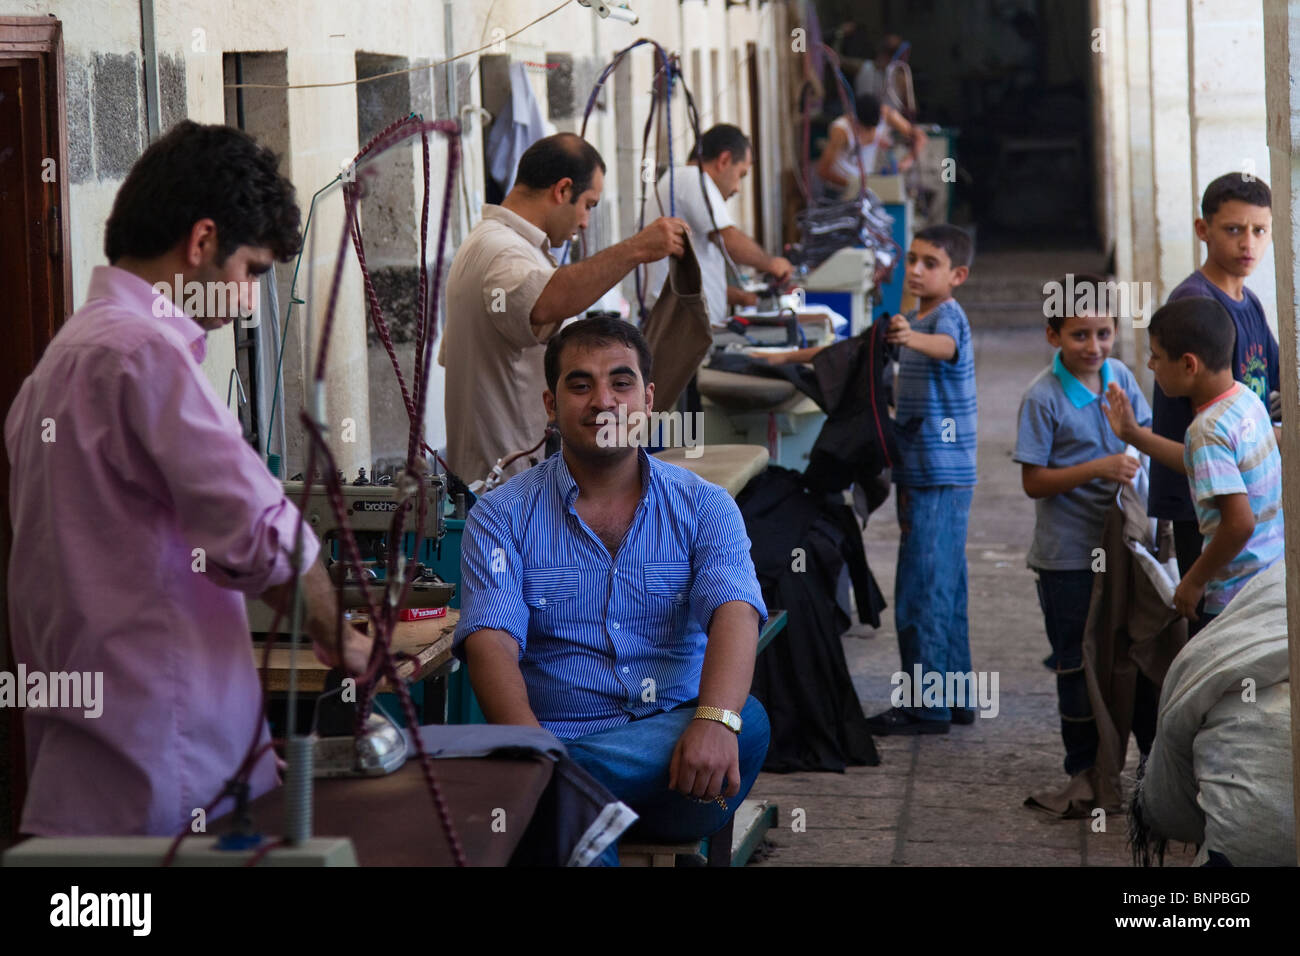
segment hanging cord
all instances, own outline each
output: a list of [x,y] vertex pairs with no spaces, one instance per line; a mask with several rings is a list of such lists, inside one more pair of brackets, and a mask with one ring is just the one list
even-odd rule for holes
[[[277,363],[276,379],[271,406],[270,420],[274,421],[279,400],[283,369],[283,362],[293,315],[294,304],[304,305],[305,301],[297,297],[295,293],[299,274],[305,250],[305,243],[296,258],[289,291],[289,301],[286,311],[284,327],[280,335]],[[342,179],[341,172],[315,192],[312,197],[303,230],[305,236],[309,231],[317,199]],[[268,429],[267,445],[263,451],[264,458],[269,455],[272,429]]]
[[[917,107],[910,65],[906,58],[910,52],[911,42],[904,41],[896,51],[885,69],[884,83],[885,99],[910,121],[915,121],[917,114]],[[898,93],[896,79],[902,76],[904,91],[901,98]]]
[[[842,101],[849,107],[846,113],[850,118],[850,131],[856,116],[856,101],[843,71],[837,54],[828,46],[822,44],[830,61]],[[873,238],[883,246],[893,247],[901,261],[903,250],[893,236],[876,228],[869,221],[863,221],[862,225]],[[854,134],[853,149],[860,180],[860,187],[857,201],[861,203],[868,200],[868,191],[866,170],[862,163],[861,153],[855,132]],[[808,152],[804,152],[809,165],[811,161]]]
[[[448,135],[448,161],[432,293],[427,290],[418,298],[423,308],[417,318],[417,372],[412,400],[414,405],[405,475],[401,479],[405,493],[395,513],[390,535],[395,542],[402,542],[404,521],[414,498],[418,517],[414,531],[416,555],[423,540],[423,524],[427,511],[426,461],[416,453],[421,448],[430,354],[436,331],[437,305],[455,178],[459,162],[458,125],[452,121],[429,122],[410,120],[379,134],[358,156],[358,161],[367,154],[378,155],[416,133],[441,132]],[[394,686],[411,729],[419,726],[408,688],[399,676],[390,646],[398,612],[415,575],[416,562],[406,562],[402,547],[390,548],[386,598],[377,609],[364,576],[355,540],[344,519],[345,508],[338,474],[318,423],[304,410],[301,418],[305,427],[326,458],[325,483],[342,535],[345,552],[374,623],[374,647],[366,672],[358,681],[366,695],[358,710],[367,712],[378,684],[375,679],[381,670]],[[356,181],[344,190],[347,229],[340,240],[339,253],[326,307],[314,382],[316,389],[323,389],[330,335],[335,315],[346,243],[355,221],[365,179],[360,170]],[[457,865],[466,865],[464,851],[452,825],[449,811],[432,769],[432,762],[416,729],[411,735],[427,786]],[[429,183],[426,176],[425,220],[427,220]],[[427,283],[427,272],[422,265],[421,285]],[[385,333],[383,317],[377,317]]]
[[822,46],[830,62],[842,102],[846,107],[844,114],[849,120],[849,129],[853,139],[851,144],[854,154],[854,161],[858,168],[860,181],[859,200],[865,198],[867,193],[867,172],[862,163],[861,152],[861,145],[854,127],[856,119],[856,99],[841,67],[839,58],[833,49],[823,43]]
[[358,85],[446,65],[464,58],[496,48],[506,40],[511,39],[552,16],[568,5],[573,0],[564,0],[560,4],[511,32],[501,37],[474,49],[461,52],[447,58],[403,69],[350,80],[316,83],[292,84],[240,83],[224,85],[223,89],[247,89],[252,88],[281,90],[327,88]]
[[[452,121],[426,122],[411,116],[388,127],[363,147],[352,164],[355,170],[366,156],[376,156],[418,133],[425,144],[426,193],[422,217],[421,287],[417,310],[417,367],[414,396],[402,395],[412,419],[404,483],[406,492],[395,513],[390,531],[391,540],[402,542],[405,517],[414,501],[418,516],[414,533],[418,555],[427,508],[426,462],[416,451],[429,447],[422,440],[430,352],[437,325],[437,304],[451,202],[459,160],[459,127]],[[299,511],[305,511],[315,475],[317,455],[324,459],[324,484],[340,533],[342,554],[352,570],[375,632],[370,662],[357,683],[364,687],[365,698],[359,710],[369,711],[381,672],[390,680],[404,710],[425,781],[453,858],[459,867],[468,862],[418,730],[418,716],[390,645],[398,612],[415,574],[415,561],[408,565],[400,547],[390,549],[389,576],[385,583],[386,599],[378,604],[366,580],[356,539],[347,523],[339,473],[323,432],[323,424],[304,408],[300,417],[309,438],[308,463]],[[374,173],[369,168],[343,188],[345,218],[328,295],[312,385],[319,405],[323,396],[328,353],[349,239],[357,247],[370,298],[372,294],[356,210],[364,190],[364,177]],[[426,264],[429,173],[427,138],[429,132],[444,133],[448,139],[447,171],[432,296],[428,294]],[[265,720],[266,700],[264,691],[261,713],[247,755],[227,788],[208,807],[216,806],[235,783],[247,784],[253,766],[270,745],[258,746]],[[371,308],[372,320],[397,368],[387,324],[378,308]],[[282,614],[276,612],[263,655],[263,688],[267,686],[265,671]],[[336,614],[335,649],[341,661],[343,651],[342,610]],[[170,863],[188,830],[177,836],[163,862]],[[302,521],[294,554],[301,554]]]
[[[668,142],[667,146],[670,194],[669,202],[670,214],[675,215],[673,156],[671,129],[671,95],[675,68],[666,50],[657,42],[648,38],[641,38],[616,53],[597,78],[585,106],[579,135],[585,139],[588,121],[595,108],[601,89],[626,55],[638,47],[648,44],[653,47],[659,64],[654,80],[650,109],[643,135],[641,185],[641,193],[638,220],[638,231],[645,228],[645,205],[648,189],[644,173],[649,152],[649,137],[660,101],[659,85],[662,77],[664,92],[662,97],[667,115]],[[634,273],[639,318],[643,322],[648,314],[642,271],[647,266],[637,266]],[[582,253],[585,259],[587,253],[584,229],[582,237]]]
[[[703,167],[703,159],[699,152],[701,141],[700,121],[694,98],[683,78],[682,90],[685,101],[688,124],[694,137],[693,157],[695,161],[700,179],[700,187],[712,228],[711,235],[716,236],[715,243],[721,252],[725,266],[738,287],[742,280],[740,271],[727,249],[718,225],[705,178],[707,174]],[[704,241],[710,241],[707,236]]]

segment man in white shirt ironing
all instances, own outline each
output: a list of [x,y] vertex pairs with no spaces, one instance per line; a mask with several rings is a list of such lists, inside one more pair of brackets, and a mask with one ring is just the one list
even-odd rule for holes
[[[738,276],[728,277],[728,257],[737,265],[748,266],[771,275],[779,286],[788,280],[793,270],[791,263],[783,257],[768,255],[761,246],[736,227],[725,202],[737,193],[741,182],[752,166],[752,149],[749,140],[739,128],[729,124],[717,124],[702,135],[689,164],[676,167],[671,178],[665,172],[659,179],[657,189],[662,210],[668,213],[670,186],[675,202],[675,215],[689,225],[695,238],[694,247],[700,266],[704,291],[711,323],[716,326],[725,326],[732,305],[756,305],[756,297],[737,287]],[[659,294],[667,274],[667,263],[665,259],[650,268],[647,309]]]

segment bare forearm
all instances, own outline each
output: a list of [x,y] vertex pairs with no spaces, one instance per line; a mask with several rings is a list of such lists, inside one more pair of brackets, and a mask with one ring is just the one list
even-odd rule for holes
[[835,162],[839,151],[829,146],[818,161],[817,170],[819,177],[835,186],[842,187],[847,185],[848,180],[836,171]]
[[745,601],[731,601],[722,605],[715,611],[709,628],[708,641],[701,674],[699,698],[701,705],[740,711],[749,695],[757,646],[759,617],[757,611]]
[[636,244],[628,239],[587,258],[556,270],[535,303],[529,318],[531,325],[540,326],[552,324],[584,312],[629,272],[642,261]]
[[[304,632],[317,644],[328,645],[334,643],[338,609],[336,592],[323,565],[317,560],[300,576],[298,583],[303,593],[303,620]],[[290,627],[295,587],[293,579],[282,584],[272,587],[261,595],[263,601],[283,615],[280,630],[283,634]]]
[[1068,467],[1026,466],[1022,467],[1022,486],[1028,496],[1037,499],[1049,497],[1066,493],[1097,478],[1095,462],[1090,461]]
[[1197,587],[1204,587],[1220,571],[1241,552],[1248,542],[1254,530],[1254,517],[1247,512],[1247,519],[1227,520],[1226,516],[1186,575]]
[[728,253],[735,262],[763,271],[771,271],[771,262],[774,257],[770,256],[751,238],[735,227],[728,227],[720,232]]
[[933,359],[944,361],[951,360],[956,354],[957,348],[954,339],[950,336],[940,333],[935,334],[912,332],[905,343],[905,347],[913,349]]
[[1139,427],[1121,436],[1140,451],[1146,454],[1166,467],[1180,474],[1186,474],[1183,444],[1156,434],[1149,428]]
[[533,726],[541,726],[530,707],[526,688],[518,664],[518,643],[506,632],[493,629],[485,629],[474,632],[466,640],[464,646],[471,684],[488,723]]
[[910,152],[913,157],[919,160],[927,141],[927,137],[919,128],[913,127],[914,131],[914,135],[912,136]]
[[804,348],[770,353],[762,353],[761,357],[771,364],[798,363],[804,363],[811,362],[815,356],[829,346],[812,346]]

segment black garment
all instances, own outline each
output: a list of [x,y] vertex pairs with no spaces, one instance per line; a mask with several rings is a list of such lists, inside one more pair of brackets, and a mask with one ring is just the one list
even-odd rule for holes
[[[880,319],[858,336],[827,348],[814,357],[813,370],[820,395],[809,393],[828,416],[810,454],[810,464],[803,474],[810,489],[836,493],[855,483],[867,491],[884,468],[892,468],[899,459],[894,433],[894,424],[888,410],[889,398],[884,375],[892,351],[885,339],[889,322]],[[872,509],[882,502],[871,502]]]
[[757,658],[752,693],[767,709],[772,736],[764,769],[769,772],[842,771],[849,765],[876,765],[880,762],[849,673],[840,637],[850,622],[835,600],[841,568],[848,562],[861,619],[877,625],[885,602],[867,566],[857,520],[838,496],[807,491],[798,473],[772,465],[748,484],[737,499],[752,545],[751,553],[767,607],[788,611],[787,629]]
[[826,348],[815,356],[811,367],[789,364],[774,366],[734,353],[714,353],[709,367],[719,370],[787,379],[816,402],[828,416],[810,453],[810,464],[803,474],[808,488],[819,491],[837,492],[855,483],[865,492],[872,511],[888,496],[888,488],[875,480],[883,469],[893,467],[898,458],[885,375],[891,351],[885,340],[888,323],[883,317],[859,335]]
[[635,819],[635,814],[567,754],[562,751],[556,760],[551,780],[541,797],[524,833],[510,860],[510,866],[590,866],[597,861],[608,846],[619,838]]

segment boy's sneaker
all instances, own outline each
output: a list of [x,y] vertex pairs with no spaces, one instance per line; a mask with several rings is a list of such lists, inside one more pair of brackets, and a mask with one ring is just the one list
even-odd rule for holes
[[866,724],[870,732],[875,736],[947,734],[950,728],[950,722],[946,720],[925,720],[899,708],[893,708],[867,719]]
[[961,725],[969,725],[974,724],[976,717],[976,713],[974,709],[961,707],[951,707],[951,723]]

